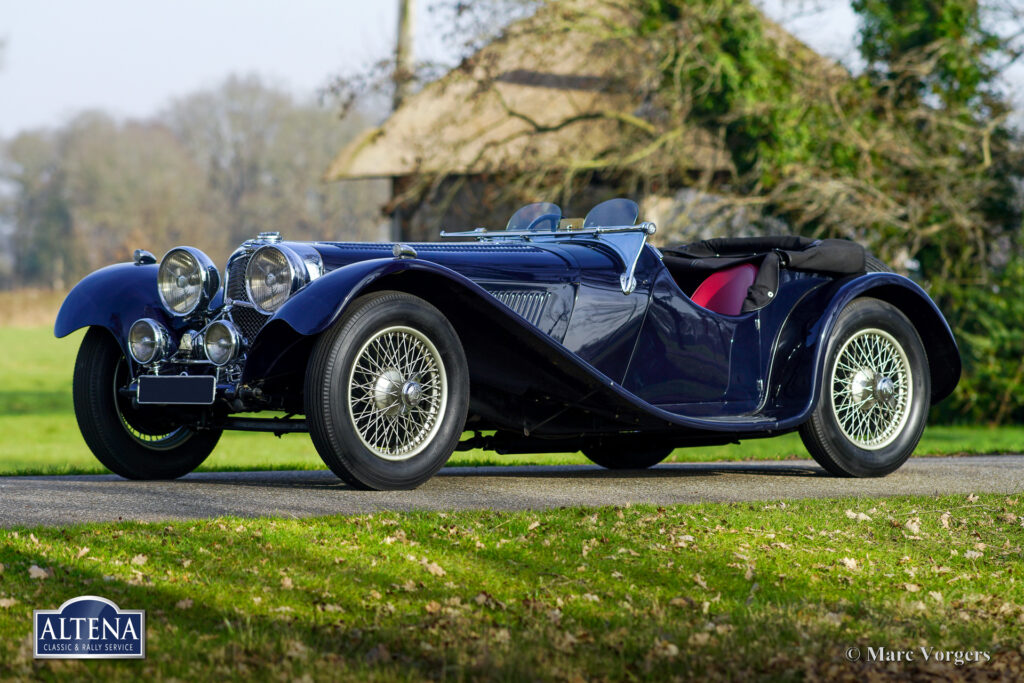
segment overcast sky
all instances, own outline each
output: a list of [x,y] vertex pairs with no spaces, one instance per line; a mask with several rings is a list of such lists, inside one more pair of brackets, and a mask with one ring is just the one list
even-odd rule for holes
[[[156,113],[174,97],[217,84],[230,73],[257,73],[301,96],[310,96],[334,74],[386,57],[393,48],[398,0],[81,0],[0,0],[0,39],[8,43],[0,67],[0,137],[9,136],[24,128],[59,125],[79,110],[98,107],[121,117],[144,117]],[[764,0],[766,12],[820,52],[850,64],[857,64],[853,42],[857,20],[846,0],[825,0],[826,9],[801,17],[800,3],[789,0]],[[448,57],[432,10],[440,0],[417,0],[416,49],[417,58],[442,59]]]

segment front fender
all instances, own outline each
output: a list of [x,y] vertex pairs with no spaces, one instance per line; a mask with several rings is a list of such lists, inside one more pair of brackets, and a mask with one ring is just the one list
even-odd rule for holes
[[450,270],[431,263],[409,259],[384,258],[356,262],[336,269],[315,280],[287,301],[268,322],[280,321],[285,323],[301,335],[308,336],[318,334],[328,328],[339,318],[350,302],[378,278],[399,273],[414,268],[444,270],[458,278],[465,279]]
[[[829,342],[839,317],[845,307],[855,299],[862,297],[877,298],[893,305],[906,315],[918,331],[927,353],[931,378],[931,403],[937,403],[953,392],[961,376],[961,360],[955,339],[943,315],[925,291],[910,279],[893,273],[870,273],[865,275],[844,279],[811,292],[797,305],[776,341],[770,386],[775,387],[775,410],[785,414],[799,413],[803,419],[814,409],[820,385],[825,375]],[[784,358],[780,357],[782,349],[789,354]]]
[[432,262],[415,259],[380,258],[356,262],[336,269],[315,280],[291,298],[279,309],[258,334],[248,355],[243,380],[264,376],[272,372],[295,372],[297,367],[290,367],[296,362],[305,363],[302,358],[311,346],[311,340],[336,322],[355,298],[370,290],[382,288],[399,289],[414,294],[418,293],[418,282],[413,282],[415,275],[425,275],[438,277],[460,288],[472,290],[496,309],[504,308],[476,283],[453,270]]
[[157,289],[157,264],[137,265],[133,263],[120,263],[103,268],[86,276],[71,290],[63,302],[57,315],[54,331],[56,337],[61,338],[80,328],[98,325],[111,331],[123,349],[127,352],[126,341],[129,329],[136,320],[143,317],[153,318],[171,329],[175,324],[161,304]]

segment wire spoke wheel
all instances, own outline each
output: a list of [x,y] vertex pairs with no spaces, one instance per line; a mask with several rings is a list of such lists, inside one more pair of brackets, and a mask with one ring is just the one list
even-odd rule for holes
[[455,449],[462,434],[469,406],[469,370],[458,334],[442,313],[429,302],[404,292],[386,290],[364,294],[349,305],[348,310],[316,342],[307,364],[304,399],[310,435],[321,458],[339,478],[355,488],[375,490],[414,489],[442,469]]
[[882,450],[897,438],[906,424],[913,404],[913,377],[910,361],[901,344],[888,332],[875,328],[861,329],[847,340],[836,356],[831,375],[832,408],[835,421],[845,437],[858,447],[867,450]]
[[156,427],[146,424],[132,407],[130,400],[120,395],[119,388],[126,385],[129,375],[128,360],[122,357],[115,370],[114,377],[114,403],[118,419],[125,430],[133,440],[148,449],[160,451],[174,449],[190,439],[194,433],[190,428],[183,426],[178,426],[165,431],[166,427],[162,428]]
[[350,418],[356,434],[365,447],[377,457],[391,461],[407,460],[422,452],[430,443],[440,427],[448,399],[447,373],[439,351],[427,336],[410,326],[390,326],[372,335],[357,352],[348,377],[347,402]]
[[131,397],[122,395],[119,389],[129,385],[131,378],[130,365],[116,339],[105,328],[91,327],[83,339],[75,364],[72,392],[76,418],[84,440],[97,459],[112,472],[126,478],[140,480],[173,479],[191,472],[202,463],[215,447],[221,435],[221,429],[195,429],[183,423],[181,416],[168,410],[165,406],[134,406]]

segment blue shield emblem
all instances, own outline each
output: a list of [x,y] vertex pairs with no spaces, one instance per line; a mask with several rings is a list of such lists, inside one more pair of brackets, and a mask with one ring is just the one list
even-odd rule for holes
[[122,610],[112,601],[98,596],[82,596],[66,601],[56,610],[34,610],[33,622],[34,657],[71,659],[100,658],[116,659],[145,658],[145,610]]

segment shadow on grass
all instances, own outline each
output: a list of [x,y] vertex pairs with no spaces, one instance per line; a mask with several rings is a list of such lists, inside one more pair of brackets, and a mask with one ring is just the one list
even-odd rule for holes
[[[146,662],[34,662],[23,655],[0,657],[0,674],[128,679],[146,677],[211,678],[223,668],[226,679],[258,673],[267,679],[313,677],[391,680],[415,678],[511,680],[558,679],[571,672],[613,679],[642,678],[662,680],[673,674],[721,679],[749,678],[754,671],[772,679],[789,673],[865,675],[879,669],[843,660],[844,647],[882,642],[895,646],[925,637],[979,645],[994,642],[990,619],[951,624],[951,633],[939,639],[937,615],[894,619],[886,598],[827,574],[817,581],[793,567],[791,554],[764,546],[744,550],[759,567],[754,581],[744,576],[731,543],[706,543],[699,554],[690,549],[653,550],[631,556],[615,549],[630,545],[631,529],[602,523],[590,557],[580,556],[578,533],[545,534],[551,545],[495,544],[495,534],[481,531],[489,545],[482,551],[452,532],[441,518],[415,515],[407,520],[408,546],[386,546],[343,521],[315,520],[290,539],[268,528],[258,537],[228,534],[236,522],[226,519],[225,534],[210,533],[212,524],[165,534],[152,525],[123,525],[123,541],[95,540],[96,550],[126,557],[143,552],[150,558],[135,581],[108,577],[81,559],[62,564],[35,553],[0,547],[0,558],[21,577],[32,564],[57,570],[29,598],[26,580],[17,581],[27,622],[30,608],[55,608],[66,599],[86,593],[109,597],[123,609],[146,609],[150,640]],[[449,569],[445,578],[430,575],[416,557],[436,559]],[[679,644],[671,658],[652,657],[657,641]],[[563,533],[588,519],[590,511],[579,511],[577,520],[567,519]],[[485,513],[480,519],[487,524],[512,517]],[[218,553],[196,553],[206,542]],[[194,558],[191,570],[182,570],[181,560]],[[908,666],[904,673],[923,673]]]

